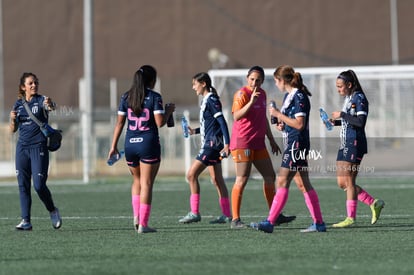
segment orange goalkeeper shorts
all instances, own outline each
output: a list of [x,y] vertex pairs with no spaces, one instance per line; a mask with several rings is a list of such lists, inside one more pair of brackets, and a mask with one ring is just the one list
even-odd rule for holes
[[244,149],[236,149],[231,151],[232,158],[234,162],[238,163],[239,162],[250,162],[256,160],[269,159],[270,157],[268,152],[266,148],[258,150]]

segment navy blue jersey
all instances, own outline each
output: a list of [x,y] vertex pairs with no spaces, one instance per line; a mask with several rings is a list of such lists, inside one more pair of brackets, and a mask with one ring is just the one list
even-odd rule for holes
[[[229,136],[228,131],[226,128],[226,133],[224,134],[221,128],[220,124],[217,119],[220,117],[223,117],[222,106],[218,96],[210,92],[202,99],[200,111],[200,126],[201,142],[202,148],[213,148],[217,150],[221,150],[224,146],[224,144],[229,144]],[[223,134],[226,136],[227,140],[223,140]],[[225,127],[227,128],[227,124]]]
[[[342,126],[340,135],[341,141],[340,149],[346,148],[350,146],[354,146],[358,148],[358,152],[363,154],[367,153],[367,143],[364,125],[363,127],[359,127],[350,123],[346,118],[347,118],[346,114],[345,116],[341,116],[342,120],[341,124]],[[367,99],[364,93],[360,91],[355,91],[352,95],[346,96],[345,99],[342,111],[349,116],[355,117],[360,116],[364,116],[367,118],[369,110],[369,104]]]
[[303,130],[299,130],[289,126],[285,124],[284,129],[283,135],[284,139],[284,145],[285,149],[290,148],[295,143],[299,143],[300,147],[299,149],[305,149],[308,151],[310,146],[309,127],[309,115],[311,107],[310,102],[308,97],[302,90],[291,91],[291,94],[286,94],[284,99],[283,104],[281,112],[290,118],[303,117],[305,118],[305,126]]
[[[13,110],[17,112],[17,118],[19,134],[18,143],[24,146],[29,145],[37,144],[46,142],[46,137],[42,133],[39,126],[31,119],[23,105],[23,99],[18,99],[13,106]],[[47,109],[44,104],[45,97],[41,95],[37,94],[32,97],[31,102],[27,102],[30,109],[35,117],[40,121],[44,123],[48,123],[48,113]]]
[[144,101],[142,111],[138,118],[130,107],[128,107],[128,93],[123,94],[120,101],[120,105],[118,111],[118,115],[126,116],[128,121],[127,125],[126,140],[130,140],[135,138],[139,138],[145,135],[149,135],[158,137],[158,127],[156,124],[154,116],[156,114],[164,114],[162,98],[160,94],[150,89],[146,89]]

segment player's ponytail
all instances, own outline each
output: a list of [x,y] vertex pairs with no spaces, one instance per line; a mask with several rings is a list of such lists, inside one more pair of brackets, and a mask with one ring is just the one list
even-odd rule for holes
[[154,87],[156,80],[156,72],[155,68],[149,65],[144,65],[139,69],[135,72],[132,85],[128,93],[128,107],[132,109],[136,116],[139,117],[142,111],[145,95],[145,89],[147,88],[151,89]]
[[354,80],[355,86],[355,90],[359,91],[364,92],[357,76],[356,77],[356,73],[352,70],[349,70],[349,71],[352,76]]
[[305,93],[309,96],[313,96],[312,95],[308,88],[303,84],[303,80],[301,74],[299,72],[295,72],[294,75],[292,82],[293,85],[292,86],[297,88],[304,92]]
[[281,80],[284,80],[284,82],[292,87],[299,89],[305,93],[309,96],[312,96],[311,92],[308,89],[303,83],[303,81],[302,77],[300,73],[295,71],[292,66],[286,65],[284,65],[277,68],[274,73],[274,77]]

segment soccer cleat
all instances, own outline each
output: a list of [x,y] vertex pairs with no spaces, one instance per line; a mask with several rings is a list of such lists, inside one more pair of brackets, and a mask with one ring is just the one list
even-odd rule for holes
[[61,227],[62,223],[62,221],[58,208],[55,208],[55,210],[51,212],[50,211],[50,216],[52,223],[53,228],[55,229],[59,229]]
[[191,212],[188,213],[188,214],[179,220],[179,223],[183,223],[188,224],[186,223],[200,222],[201,220],[201,215],[199,214],[195,214]]
[[347,217],[344,221],[331,225],[336,228],[343,228],[348,227],[354,224],[355,220],[353,218]]
[[249,227],[256,230],[260,230],[258,229],[259,223],[251,222],[249,226],[251,226]]
[[148,233],[152,233],[157,232],[157,230],[153,228],[146,226],[148,227],[145,227],[141,225],[139,225],[138,228],[137,233],[139,234]]
[[297,218],[295,217],[297,216],[284,216],[281,212],[278,217],[275,223],[275,225],[279,225],[285,223],[289,223]]
[[303,233],[320,232],[326,232],[326,228],[325,223],[319,223],[321,224],[316,223],[312,223],[308,228],[301,230],[299,230]]
[[262,231],[266,233],[272,233],[274,229],[274,225],[269,222],[271,221],[265,220],[264,221],[257,223],[252,223],[251,222],[250,227],[257,230]]
[[382,210],[385,205],[385,203],[384,201],[379,199],[375,199],[375,200],[370,206],[372,213],[372,217],[371,224],[375,224],[379,218]]
[[246,225],[242,222],[241,221],[239,217],[238,219],[232,220],[231,223],[230,228],[233,229],[242,229],[246,228]]
[[17,225],[15,226],[16,230],[28,230],[26,231],[32,230],[32,226],[30,222],[24,220],[24,219]]
[[220,216],[215,219],[210,221],[209,223],[212,224],[223,224],[228,223],[232,221],[232,217],[228,217],[224,215]]
[[139,217],[134,217],[133,222],[135,230],[138,231],[139,227]]

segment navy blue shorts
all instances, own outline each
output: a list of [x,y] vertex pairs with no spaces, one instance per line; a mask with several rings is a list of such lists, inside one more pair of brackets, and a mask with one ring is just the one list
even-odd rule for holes
[[308,162],[307,157],[309,149],[305,148],[301,148],[301,147],[298,142],[295,142],[294,144],[288,145],[282,155],[282,160],[281,167],[288,168],[288,169],[297,171],[301,168],[305,168],[308,167]]
[[159,140],[155,141],[150,139],[149,138],[147,142],[143,139],[139,139],[136,143],[125,142],[125,155],[126,161],[128,166],[137,167],[141,161],[142,163],[153,164],[157,163],[161,161],[161,148]]
[[337,161],[344,161],[352,163],[360,164],[363,158],[364,154],[365,153],[359,153],[361,152],[357,147],[351,146],[349,147],[345,147],[344,149],[340,149],[338,152],[337,157]]
[[220,151],[219,151],[212,149],[206,148],[208,149],[201,149],[196,157],[197,160],[201,161],[204,165],[209,166],[219,164],[221,163],[220,156]]

